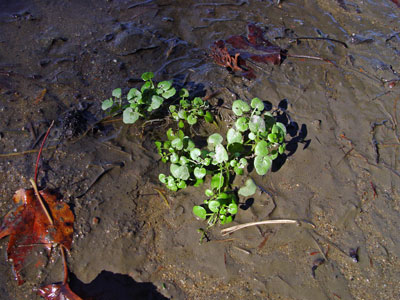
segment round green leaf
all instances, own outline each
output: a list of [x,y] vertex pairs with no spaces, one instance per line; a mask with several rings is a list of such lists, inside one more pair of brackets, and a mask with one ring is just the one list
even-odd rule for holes
[[271,167],[272,165],[272,160],[270,157],[266,156],[256,156],[254,160],[254,166],[256,170],[257,174],[261,175],[261,176],[266,174]]
[[183,143],[182,139],[178,138],[175,138],[175,139],[171,141],[171,146],[176,149],[178,150],[182,150],[183,148]]
[[253,115],[250,119],[249,123],[249,127],[251,131],[255,133],[260,132],[264,132],[266,129],[265,122],[263,118],[259,116],[255,115]]
[[132,109],[132,108],[129,107],[125,109],[123,113],[123,122],[126,124],[132,124],[136,122],[140,116],[140,114]]
[[184,128],[184,126],[185,126],[183,121],[181,119],[178,123],[178,127],[180,128]]
[[202,179],[206,174],[206,170],[207,169],[203,168],[196,167],[194,170],[194,174],[197,179]]
[[214,194],[212,190],[208,189],[205,190],[205,195],[208,197],[212,197]]
[[247,179],[244,186],[243,186],[239,189],[238,194],[243,196],[246,197],[253,195],[256,191],[257,187],[253,180],[250,178],[248,179]]
[[140,91],[135,88],[131,88],[133,89],[130,89],[127,95],[127,99],[128,101],[133,99],[138,100],[140,100],[142,97],[142,95]]
[[169,107],[169,111],[172,113],[174,113],[176,110],[176,106],[174,105],[170,105]]
[[263,141],[258,142],[255,148],[255,151],[254,151],[256,155],[260,155],[264,156],[268,155],[269,151],[268,150],[268,144],[265,140],[261,140]]
[[174,177],[178,179],[187,180],[190,176],[190,174],[187,166],[186,165],[180,166],[176,164],[171,164],[170,169],[171,173]]
[[237,143],[242,144],[243,142],[243,137],[241,133],[232,128],[230,128],[227,133],[227,138],[228,144]]
[[210,202],[209,200],[208,207],[210,210],[210,211],[214,212],[218,212],[219,210],[220,205],[219,201],[213,200],[211,200]]
[[232,203],[230,204],[229,204],[228,208],[228,212],[233,215],[237,213],[238,209],[238,205],[236,203]]
[[246,117],[241,117],[236,120],[235,125],[238,130],[242,132],[245,132],[248,128],[248,121]]
[[218,174],[214,175],[211,180],[211,186],[212,188],[217,190],[223,187],[224,183],[224,177],[221,172]]
[[151,107],[150,105],[151,110],[155,110],[159,108],[162,104],[164,99],[162,97],[155,95],[152,96]]
[[144,81],[146,81],[150,80],[154,77],[154,73],[152,72],[146,72],[142,74],[141,77]]
[[222,225],[227,224],[232,222],[233,220],[232,216],[221,215],[220,217],[220,221]]
[[172,85],[172,81],[161,81],[163,82],[159,82],[157,86],[159,88],[163,90],[164,91],[166,91],[170,89]]
[[276,133],[270,133],[268,136],[268,140],[272,143],[276,143],[278,142],[277,135]]
[[116,88],[118,89],[114,89],[112,92],[112,96],[117,98],[121,98],[122,92],[121,88]]
[[210,149],[214,149],[216,145],[221,144],[223,140],[223,138],[220,134],[216,133],[210,135],[207,140],[208,145]]
[[268,156],[271,158],[271,160],[275,160],[278,156],[278,151],[276,150],[272,150],[271,153],[272,154]]
[[178,183],[177,187],[180,189],[185,189],[187,186],[186,182],[182,180]]
[[113,100],[111,99],[106,99],[108,100],[104,100],[102,103],[102,107],[101,105],[102,110],[106,110],[112,107],[113,105]]
[[237,100],[233,102],[232,109],[235,114],[236,115],[241,117],[244,112],[248,112],[250,111],[250,107],[247,103],[242,100]]
[[228,154],[225,148],[222,144],[217,144],[215,148],[215,157],[214,157],[217,163],[221,163],[227,161],[228,159]]
[[201,150],[197,148],[195,148],[190,151],[190,156],[193,160],[198,161],[200,157],[201,153]]
[[146,83],[142,85],[141,90],[142,93],[146,90],[150,89],[152,85],[151,82],[147,81],[148,82],[144,82]]
[[[283,136],[286,136],[287,131],[285,125],[283,123],[277,122],[273,125],[273,127],[272,132],[277,133],[280,131]],[[279,128],[279,131],[275,129],[278,128]]]
[[179,93],[179,95],[180,97],[185,98],[189,96],[189,93],[187,89],[183,88],[182,88]]
[[201,107],[199,106],[203,105],[204,102],[203,101],[200,97],[195,97],[192,101],[193,105],[196,107]]
[[159,178],[160,182],[161,182],[165,184],[167,183],[167,178],[165,174],[160,173],[159,176]]
[[177,163],[179,160],[179,155],[176,153],[172,153],[172,155],[170,157],[170,161],[173,163]]
[[187,121],[189,125],[193,125],[197,123],[197,117],[195,115],[191,114],[187,117]]
[[178,190],[175,180],[172,176],[168,176],[167,179],[167,185],[166,183],[167,188],[173,191],[177,191]]
[[239,161],[239,167],[241,168],[245,168],[248,164],[248,162],[246,158],[241,158]]
[[264,103],[258,98],[253,98],[251,102],[251,106],[252,108],[257,110],[261,112],[263,109],[264,111]]
[[171,89],[170,87],[170,89],[163,92],[162,95],[165,99],[169,99],[170,98],[176,94],[176,89],[172,87]]
[[187,112],[185,110],[181,109],[178,111],[178,115],[180,119],[185,119],[186,121],[187,117]]
[[184,157],[186,156],[181,156],[179,160],[179,161],[181,165],[185,165],[188,164],[189,161],[188,158]]
[[257,135],[252,132],[250,132],[248,136],[250,140],[255,140],[257,136],[255,136]]
[[201,206],[195,206],[194,205],[193,210],[194,215],[201,219],[205,220],[206,218],[206,213],[207,215],[206,209]]

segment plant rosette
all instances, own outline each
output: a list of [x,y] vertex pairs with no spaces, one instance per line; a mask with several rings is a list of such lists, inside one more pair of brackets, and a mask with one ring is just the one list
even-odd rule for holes
[[169,111],[171,116],[174,120],[178,122],[178,128],[185,128],[185,122],[191,126],[195,125],[198,121],[199,118],[203,118],[207,122],[211,123],[214,119],[213,116],[209,110],[210,106],[208,102],[203,100],[199,97],[195,97],[194,99],[188,100],[189,94],[188,90],[183,88],[179,93],[180,99],[178,104],[173,104],[169,106]]
[[115,114],[122,111],[123,121],[126,124],[134,124],[140,117],[144,117],[161,107],[165,100],[171,98],[176,94],[176,90],[172,85],[172,81],[163,81],[156,84],[152,80],[155,75],[151,72],[142,73],[141,79],[142,78],[144,82],[140,89],[131,88],[125,97],[122,96],[122,88],[117,88],[112,91],[112,97],[103,101],[101,106],[103,110],[108,111],[109,114]]

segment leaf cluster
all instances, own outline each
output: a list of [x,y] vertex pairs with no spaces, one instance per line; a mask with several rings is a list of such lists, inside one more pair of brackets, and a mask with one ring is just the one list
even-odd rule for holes
[[176,90],[172,85],[172,81],[163,81],[156,84],[152,80],[155,75],[151,72],[142,73],[141,79],[142,78],[144,82],[140,89],[131,88],[125,97],[123,97],[121,88],[114,89],[112,92],[112,97],[102,102],[102,109],[107,111],[111,114],[121,111],[123,111],[123,122],[127,124],[133,124],[141,117],[145,117],[147,113],[150,113],[160,108],[164,101],[172,97],[176,94]]
[[178,127],[183,129],[185,125],[185,121],[190,125],[195,125],[198,121],[199,118],[203,118],[207,122],[213,122],[213,116],[209,110],[210,107],[208,102],[203,100],[199,96],[191,100],[188,99],[189,95],[188,90],[184,88],[180,90],[179,95],[180,97],[179,104],[169,106],[169,111],[173,119],[178,122]]

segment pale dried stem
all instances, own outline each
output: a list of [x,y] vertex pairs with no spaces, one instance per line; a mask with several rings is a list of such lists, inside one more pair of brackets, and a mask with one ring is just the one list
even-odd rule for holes
[[221,230],[222,235],[227,235],[241,229],[248,227],[260,225],[264,225],[283,224],[295,224],[300,225],[300,221],[296,220],[284,219],[280,219],[282,220],[270,220],[262,221],[247,223],[230,227],[225,229]]
[[53,220],[48,211],[38,190],[36,183],[33,179],[30,179],[30,181],[32,185],[35,192],[35,194],[43,210],[51,225],[55,225],[54,224]]

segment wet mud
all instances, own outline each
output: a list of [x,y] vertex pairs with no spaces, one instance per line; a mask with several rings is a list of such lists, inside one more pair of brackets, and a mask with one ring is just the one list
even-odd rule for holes
[[[33,177],[37,152],[28,152],[38,148],[51,120],[56,122],[43,152],[38,185],[56,190],[71,207],[76,217],[72,250],[68,256],[72,289],[83,296],[104,299],[393,299],[400,298],[400,256],[399,215],[400,187],[399,150],[400,10],[394,1],[273,1],[123,1],[52,1],[0,0],[0,216],[4,216],[13,206],[11,199],[17,189],[30,187],[29,178]],[[218,109],[221,132],[232,117],[230,106],[235,99],[249,100],[258,97],[276,107],[281,106],[292,119],[287,155],[264,177],[251,173],[256,183],[269,193],[260,190],[251,200],[244,199],[234,224],[281,218],[307,220],[316,226],[280,225],[249,227],[224,238],[220,232],[222,226],[216,226],[209,233],[210,241],[199,244],[198,228],[206,226],[192,216],[192,206],[203,202],[204,188],[191,187],[176,193],[166,192],[168,206],[155,189],[164,189],[158,180],[158,173],[168,168],[159,161],[153,141],[164,136],[165,127],[161,124],[127,126],[119,122],[97,124],[104,116],[99,105],[117,86],[127,90],[140,84],[140,75],[146,71],[154,71],[156,80],[173,79],[176,87],[188,87],[195,95],[204,96],[219,91],[210,101]],[[323,57],[331,62],[288,57],[279,65],[257,64],[253,66],[257,78],[249,80],[216,65],[208,55],[213,42],[234,35],[245,35],[248,22],[264,28],[266,38],[291,54]],[[9,262],[5,261],[7,238],[0,242],[0,299],[40,299],[33,290],[40,286],[62,280],[61,261],[55,252],[43,271],[27,264],[25,272],[26,283],[17,287]]]

